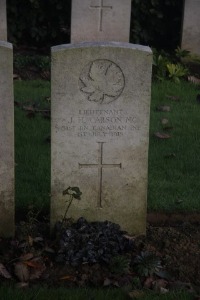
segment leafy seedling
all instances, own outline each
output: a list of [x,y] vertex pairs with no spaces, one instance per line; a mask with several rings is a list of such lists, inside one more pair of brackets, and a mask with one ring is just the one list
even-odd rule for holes
[[146,251],[147,252],[141,252],[141,255],[136,256],[136,257],[133,262],[137,272],[139,275],[147,277],[148,276],[152,276],[152,275],[157,273],[158,272],[162,269],[161,262],[160,258],[158,257],[154,254]]
[[110,264],[110,271],[113,273],[120,275],[124,274],[129,272],[130,263],[130,259],[124,256],[115,256],[117,257],[113,257]]
[[81,200],[81,197],[82,193],[78,187],[68,187],[67,189],[63,191],[63,195],[69,195],[70,197],[69,201],[66,202],[68,202],[68,206],[67,207],[61,224],[61,229],[63,226],[64,222],[66,218],[67,213],[72,203],[73,199],[80,200]]

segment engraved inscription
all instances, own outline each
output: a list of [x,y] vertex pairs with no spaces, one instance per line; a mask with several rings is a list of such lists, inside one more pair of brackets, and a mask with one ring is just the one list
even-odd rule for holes
[[99,185],[98,198],[97,207],[102,208],[102,184],[103,172],[103,168],[116,168],[114,167],[120,168],[122,167],[121,163],[117,164],[103,164],[103,146],[104,142],[98,142],[99,146],[98,153],[98,163],[96,164],[80,164],[79,162],[79,168],[97,168],[98,170],[98,179]]
[[102,0],[100,0],[100,4],[98,5],[92,5],[94,6],[90,5],[91,10],[92,9],[99,9],[99,31],[101,32],[103,31],[102,27],[103,29],[102,23],[103,25],[103,13],[104,9],[112,9],[112,6],[108,6],[104,5],[104,1]]
[[134,115],[130,115],[128,111],[125,111],[121,109],[109,109],[105,110],[105,109],[94,110],[88,109],[84,110],[80,109],[77,113],[73,114],[73,116],[69,116],[63,119],[58,119],[55,123],[55,127],[56,131],[61,131],[69,136],[88,137],[96,137],[100,138],[111,137],[123,137],[121,136],[132,134],[133,131],[138,131],[140,127],[136,117]]
[[118,65],[111,61],[102,59],[98,59],[86,65],[83,69],[81,74],[79,78],[79,85],[80,89],[84,94],[89,101],[93,101],[102,104],[107,104],[117,99],[121,94],[125,86],[125,80],[124,75],[121,69]]

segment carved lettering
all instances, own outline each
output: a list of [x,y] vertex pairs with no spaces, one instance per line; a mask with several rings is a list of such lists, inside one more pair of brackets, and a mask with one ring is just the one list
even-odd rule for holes
[[119,110],[79,110],[77,114],[72,117],[67,117],[66,119],[56,120],[55,127],[57,131],[66,132],[69,136],[88,137],[120,137],[127,133],[131,131],[139,130],[139,126],[137,124],[135,116],[129,116],[127,111]]

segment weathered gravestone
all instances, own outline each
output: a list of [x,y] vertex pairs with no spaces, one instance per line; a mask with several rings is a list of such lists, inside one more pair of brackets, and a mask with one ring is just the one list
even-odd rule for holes
[[0,0],[0,40],[7,41],[7,26],[6,9],[6,0]]
[[14,116],[13,93],[13,54],[12,45],[6,42],[0,41],[0,236],[10,236],[14,235]]
[[83,193],[81,201],[74,200],[69,210],[68,217],[78,218],[82,216],[89,220],[109,220],[117,223],[130,233],[144,233],[146,226],[146,207],[147,185],[149,118],[152,55],[149,47],[140,46],[124,43],[107,42],[105,43],[85,43],[56,46],[52,48],[52,187],[51,218],[52,225],[64,215],[67,197],[62,194],[64,190],[70,186],[78,186]]
[[73,0],[72,3],[71,31],[71,43],[91,41],[108,41],[129,42],[130,21],[131,9],[131,0]]
[[183,23],[182,40],[182,49],[186,49],[191,51],[191,53],[200,55],[200,0],[185,0],[184,17]]
[[89,220],[109,220],[117,223],[130,233],[144,233],[146,226],[147,161],[148,153],[149,108],[150,104],[151,74],[152,54],[150,48],[123,43],[129,40],[131,1],[109,0],[72,0],[72,25],[71,42],[78,42],[89,41],[91,42],[57,46],[52,48],[52,179],[51,224],[54,225],[56,221],[61,219],[66,208],[66,196],[62,193],[70,186],[78,186],[83,193],[81,201],[74,200],[68,213],[68,217],[78,218],[82,216]]

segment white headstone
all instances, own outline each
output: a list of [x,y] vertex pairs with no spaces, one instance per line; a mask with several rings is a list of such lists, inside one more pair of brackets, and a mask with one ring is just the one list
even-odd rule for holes
[[6,8],[6,0],[0,0],[0,40],[7,41],[7,25]]
[[151,88],[151,76],[152,54],[149,47],[139,46],[126,43],[106,42],[108,43],[82,43],[74,45],[63,45],[52,48],[52,182],[51,221],[52,227],[64,214],[67,197],[62,194],[68,187],[78,186],[82,192],[82,199],[73,201],[68,213],[68,217],[78,218],[82,216],[89,220],[108,220],[119,224],[122,228],[130,233],[144,233],[146,229],[146,208],[147,186],[148,152],[149,126],[149,115]]
[[6,236],[8,237],[14,235],[14,168],[14,111],[13,88],[13,54],[12,45],[6,42],[0,41],[0,236]]
[[185,0],[184,17],[183,23],[182,40],[182,49],[186,49],[190,51],[191,51],[191,53],[200,55],[200,0]]
[[131,5],[131,0],[72,0],[71,32],[71,43],[83,42],[90,41],[108,41],[129,42],[130,27]]

